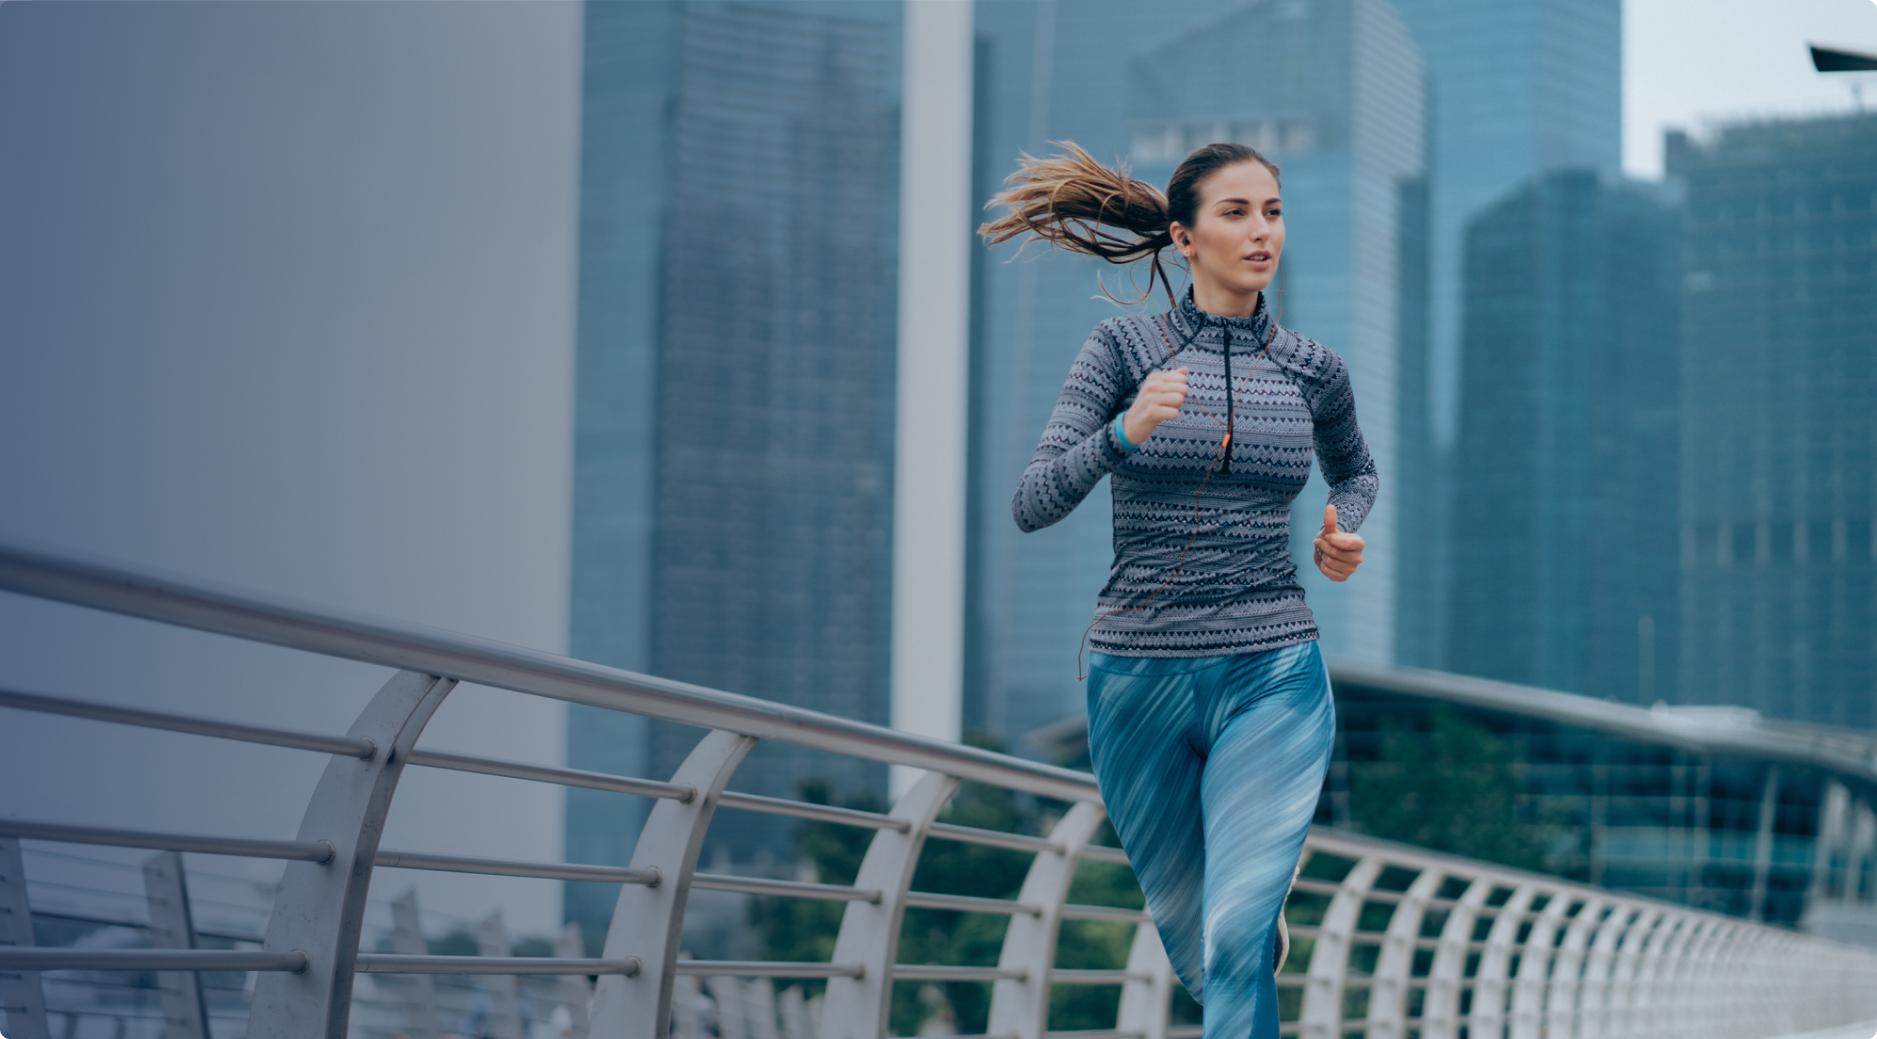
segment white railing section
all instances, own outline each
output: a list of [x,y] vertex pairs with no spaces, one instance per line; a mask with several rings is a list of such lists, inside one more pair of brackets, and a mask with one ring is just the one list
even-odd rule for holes
[[[1151,922],[1140,909],[1069,903],[1070,883],[1082,862],[1125,863],[1120,850],[1093,843],[1104,815],[1090,775],[754,699],[473,638],[302,608],[38,551],[0,548],[0,590],[395,669],[346,733],[309,733],[0,689],[0,712],[37,712],[298,750],[328,758],[293,840],[78,826],[31,815],[31,791],[7,790],[0,826],[0,998],[10,1039],[50,1037],[44,973],[77,969],[160,972],[163,1034],[201,1038],[212,1033],[200,977],[210,972],[253,972],[248,1035],[337,1039],[355,1029],[354,982],[361,975],[406,975],[411,1036],[441,1035],[433,977],[492,975],[491,1034],[523,1035],[513,979],[531,978],[577,1008],[575,1035],[623,1039],[701,1035],[700,1004],[720,1017],[739,1000],[767,1015],[748,1035],[853,1039],[885,1036],[895,984],[972,981],[990,986],[988,1035],[1010,1039],[1199,1036],[1199,1026],[1170,1022],[1174,981]],[[1877,1018],[1877,953],[1743,921],[1318,827],[1286,909],[1294,948],[1281,978],[1285,1035],[1335,1039],[1345,1036],[1774,1036]],[[655,800],[629,866],[466,857],[378,846],[387,813],[405,768],[452,770],[626,793]],[[620,893],[600,957],[585,957],[569,931],[551,956],[511,956],[498,917],[484,923],[476,956],[427,955],[413,895],[397,900],[395,953],[360,951],[367,890],[378,867],[615,883]],[[700,727],[706,733],[671,777],[617,776],[428,750],[418,745],[427,722],[458,683],[473,683]],[[39,948],[19,842],[147,849],[148,949]],[[720,805],[860,828],[873,834],[854,883],[843,885],[699,872],[699,847]],[[749,962],[685,958],[679,943],[690,893],[700,888],[843,904],[829,962]],[[742,760],[763,739],[922,770],[923,776],[884,814],[729,790]],[[263,935],[219,935],[253,948],[196,949],[208,932],[192,923],[180,852],[285,861]],[[1015,900],[917,891],[910,884],[927,840],[976,843],[1030,854],[1028,873]],[[899,930],[907,908],[936,908],[1008,918],[996,965],[899,963]],[[956,788],[969,780],[1067,803],[1044,835],[987,831],[938,820]],[[1106,921],[1134,929],[1128,960],[1109,969],[1062,969],[1055,964],[1061,926],[1067,920]],[[1117,986],[1119,1011],[1112,1031],[1052,1033],[1047,1025],[1052,987]],[[765,979],[823,979],[826,988],[812,1004],[790,987],[777,999]]]

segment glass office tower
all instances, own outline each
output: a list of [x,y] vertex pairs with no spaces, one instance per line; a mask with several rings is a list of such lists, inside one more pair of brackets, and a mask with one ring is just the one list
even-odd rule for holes
[[[573,656],[875,723],[887,722],[899,183],[898,153],[901,25],[899,5],[787,3],[588,4],[585,33],[572,650]],[[577,769],[667,779],[701,733],[571,708],[567,763]],[[805,781],[825,780],[833,797],[883,791],[885,767],[765,744],[738,769],[735,789],[795,796]],[[578,863],[626,863],[648,805],[637,796],[573,789],[567,801],[567,858]],[[787,852],[787,819],[726,810],[714,821],[705,854],[750,863]],[[602,931],[618,892],[610,886],[569,884],[566,915]]]
[[1877,512],[1877,322],[1877,113],[1734,124],[1702,140],[1678,131],[1667,136],[1666,171],[1686,192],[1682,365],[1685,401],[1680,544],[1683,659],[1688,699],[1749,706],[1769,716],[1866,729],[1877,728]]
[[1464,259],[1465,311],[1457,465],[1454,569],[1450,575],[1451,671],[1644,704],[1675,697],[1677,577],[1675,482],[1679,452],[1678,376],[1679,212],[1660,185],[1614,181],[1591,169],[1565,169],[1540,176],[1481,212],[1468,226]]
[[1461,385],[1465,301],[1472,297],[1463,282],[1464,228],[1486,207],[1540,173],[1562,167],[1585,167],[1613,175],[1621,172],[1621,0],[1396,0],[1396,5],[1425,58],[1430,87],[1424,349],[1403,357],[1424,370],[1404,372],[1402,382],[1418,394],[1403,400],[1402,480],[1396,482],[1400,544],[1397,661],[1416,666],[1446,668],[1453,635],[1443,625],[1453,613],[1445,598],[1467,536],[1463,518],[1450,515],[1456,475],[1452,451],[1462,412],[1468,407]]

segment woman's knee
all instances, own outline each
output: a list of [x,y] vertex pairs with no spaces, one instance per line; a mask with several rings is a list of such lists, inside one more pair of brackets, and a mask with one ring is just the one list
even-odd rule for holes
[[1279,900],[1249,899],[1213,916],[1210,921],[1206,942],[1205,970],[1210,977],[1236,977],[1270,969],[1276,917],[1282,905],[1281,892]]

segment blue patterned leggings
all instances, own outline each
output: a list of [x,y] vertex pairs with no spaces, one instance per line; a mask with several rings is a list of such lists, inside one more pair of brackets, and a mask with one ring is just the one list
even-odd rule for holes
[[1274,965],[1277,920],[1316,807],[1331,755],[1335,721],[1334,701],[1318,641],[1311,640],[1264,651],[1208,657],[1142,657],[1091,652],[1087,692],[1091,762],[1113,824],[1131,861],[1174,971],[1189,993],[1203,1004],[1204,1039],[1277,1039],[1279,1026]]

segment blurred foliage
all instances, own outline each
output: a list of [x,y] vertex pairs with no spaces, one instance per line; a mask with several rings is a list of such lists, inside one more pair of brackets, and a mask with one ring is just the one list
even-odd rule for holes
[[[1033,856],[1026,852],[942,839],[927,839],[923,845],[911,884],[915,890],[1016,900]],[[897,959],[899,963],[996,966],[1009,918],[1000,914],[914,908],[904,912]],[[751,921],[760,934],[765,959],[830,962],[845,904],[807,899],[762,899],[751,903]],[[980,783],[964,782],[939,817],[943,822],[1005,832],[1045,836],[1067,808],[1066,804]],[[986,1031],[991,983],[951,982],[932,985],[896,984],[889,1028],[892,1034],[915,1035],[929,1015],[942,1014],[963,1034]],[[853,883],[874,830],[806,821],[795,829],[794,852],[813,866],[817,880],[828,883]],[[1115,970],[1124,966],[1132,936],[1132,925],[1099,921],[1065,921],[1058,938],[1058,967]],[[1049,1026],[1053,1030],[1113,1028],[1119,995],[1117,986],[1065,985],[1052,989]],[[1084,862],[1071,883],[1070,902],[1140,908],[1143,898],[1130,868],[1116,863]],[[799,796],[806,801],[832,803],[825,783],[804,784]],[[865,797],[838,802],[847,807],[883,812],[889,809],[877,798]],[[968,745],[1001,752],[1000,742],[974,733],[963,740]],[[1096,840],[1117,843],[1106,822]]]
[[1535,819],[1518,797],[1526,791],[1512,747],[1484,726],[1466,719],[1449,705],[1437,705],[1427,713],[1428,729],[1411,728],[1394,718],[1381,718],[1377,761],[1350,761],[1347,771],[1353,826],[1374,836],[1523,869],[1568,876],[1587,851],[1579,846],[1585,830],[1569,824],[1574,816],[1568,804],[1549,800]]

